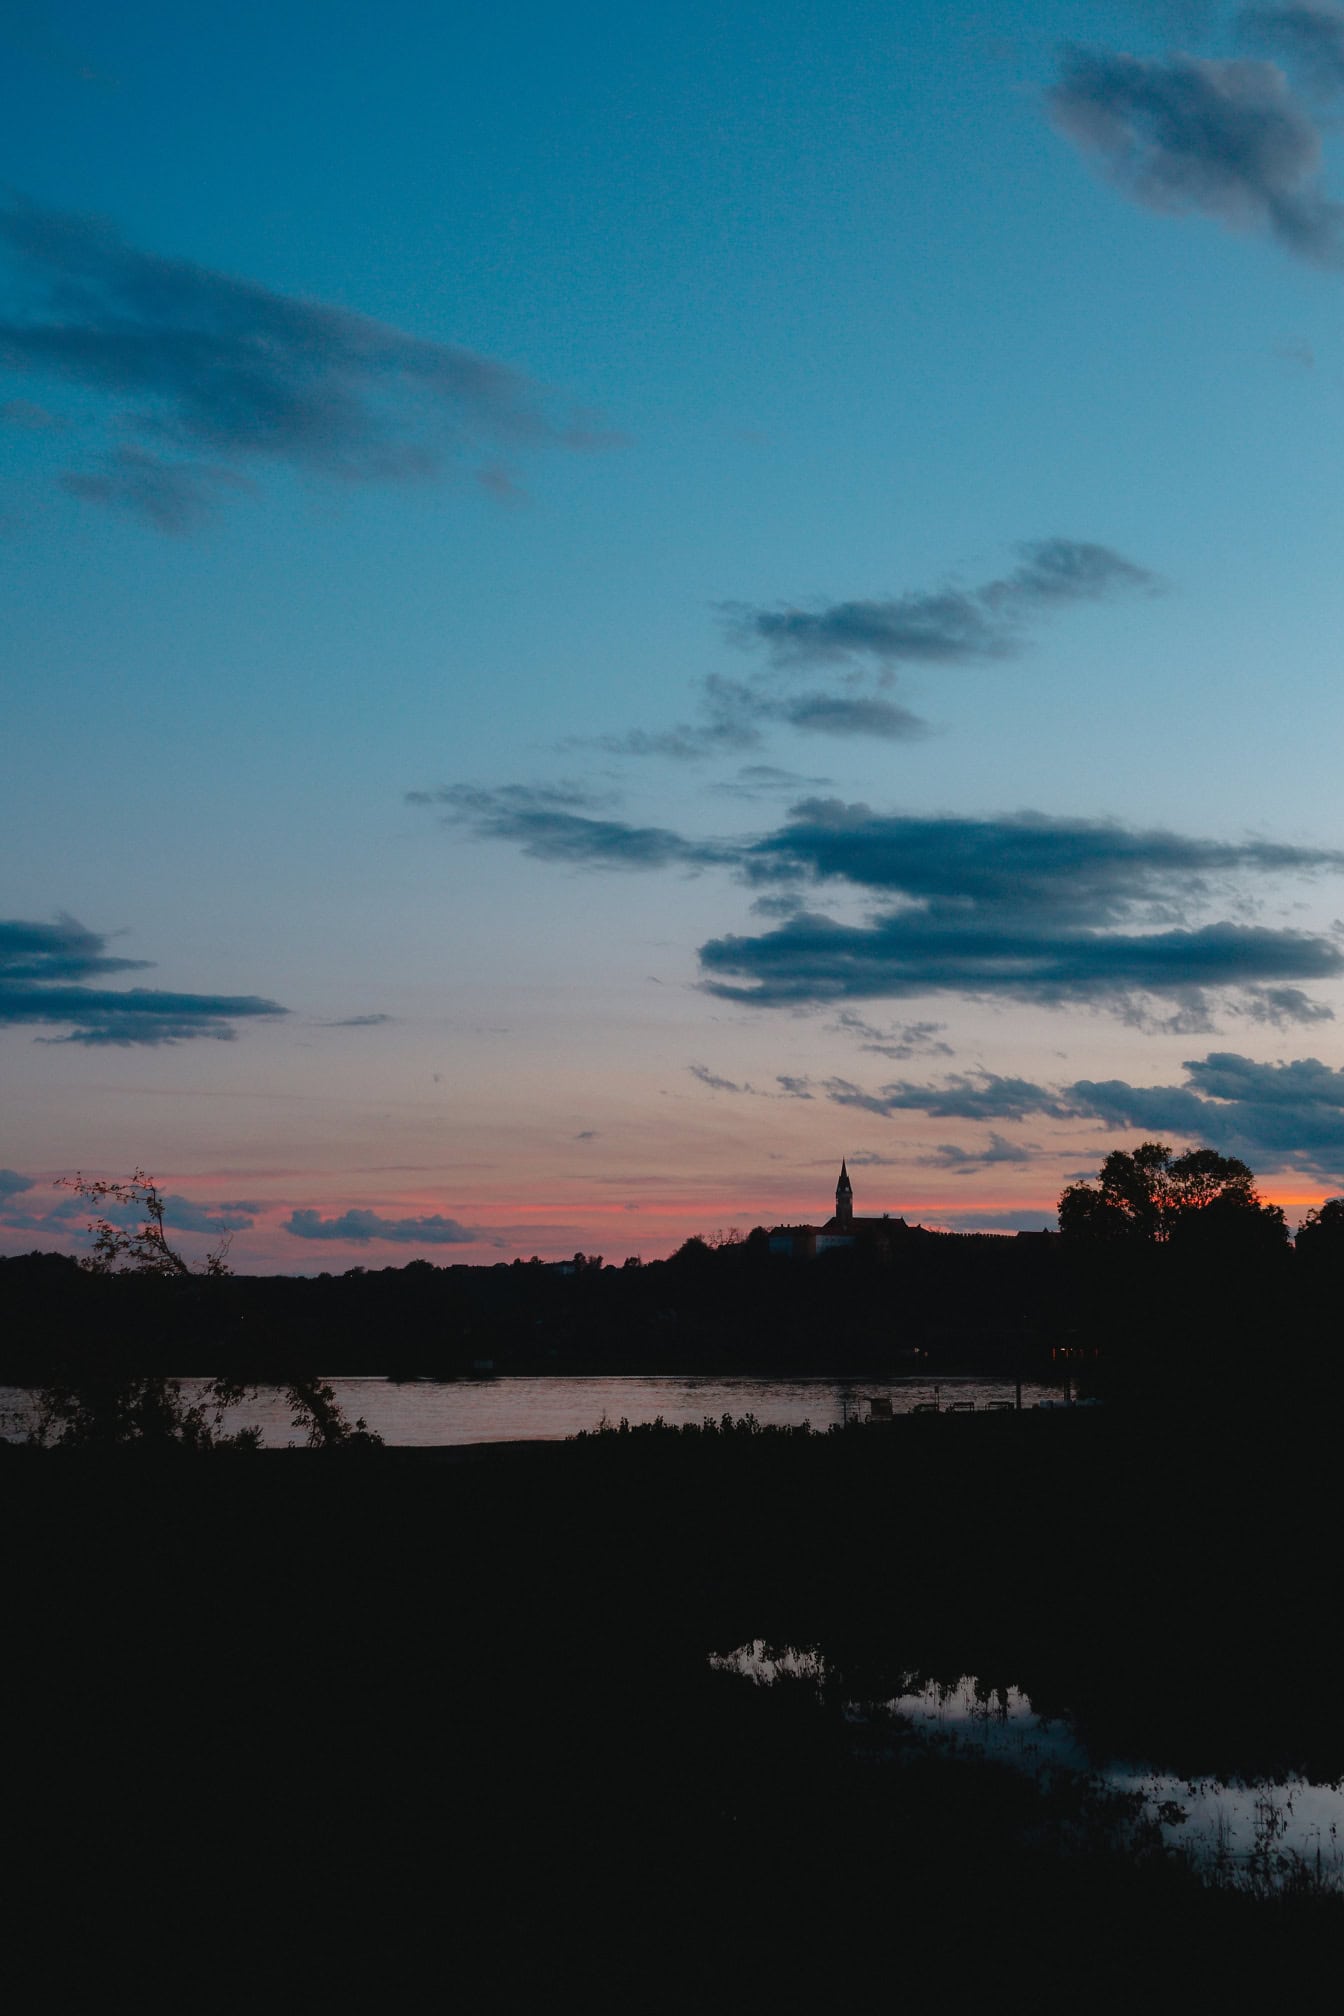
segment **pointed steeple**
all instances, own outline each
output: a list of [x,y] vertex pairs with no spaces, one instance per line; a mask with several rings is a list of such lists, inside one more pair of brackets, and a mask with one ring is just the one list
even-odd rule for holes
[[852,1223],[853,1209],[853,1193],[845,1162],[842,1157],[842,1166],[836,1189],[836,1218],[839,1223],[846,1225]]

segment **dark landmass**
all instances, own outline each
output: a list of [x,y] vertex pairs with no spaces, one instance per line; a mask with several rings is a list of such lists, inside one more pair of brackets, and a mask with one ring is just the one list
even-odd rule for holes
[[715,1248],[693,1239],[668,1261],[611,1268],[582,1255],[562,1268],[536,1261],[489,1267],[410,1265],[316,1277],[174,1277],[142,1273],[91,1274],[67,1257],[40,1253],[0,1261],[0,1383],[39,1383],[60,1368],[125,1366],[177,1375],[228,1373],[267,1383],[302,1367],[324,1373],[452,1376],[477,1370],[578,1372],[887,1371],[927,1366],[1041,1375],[1068,1349],[1098,1377],[1164,1383],[1186,1366],[1197,1379],[1238,1377],[1266,1356],[1285,1377],[1335,1355],[1344,1296],[1344,1255],[1337,1245],[1292,1247],[1245,1240],[1235,1225],[1224,1238],[1190,1246],[1096,1243],[1042,1234],[1005,1238],[911,1232],[882,1253],[832,1252],[806,1262],[771,1254],[764,1231]]
[[[1341,1910],[1304,1883],[1264,1900],[1203,1888],[1159,1850],[1137,1855],[1005,1770],[894,1759],[842,1706],[896,1693],[910,1673],[1025,1688],[1039,1709],[1070,1711],[1093,1745],[1186,1772],[1341,1771],[1337,1414],[1286,1378],[1247,1405],[1113,1407],[1070,1415],[917,1417],[831,1435],[648,1432],[511,1448],[460,1466],[388,1449],[355,1454],[0,1451],[9,1634],[5,1829],[23,1854],[8,1887],[7,1967],[36,1945],[51,2006],[71,2006],[82,1967],[119,2001],[161,1989],[192,2005],[228,1983],[236,1999],[444,1999],[464,2007],[854,2007],[917,1995],[956,2009],[988,1993],[1011,2006],[1205,2006],[1224,1995],[1281,1992],[1338,1959]],[[836,1676],[827,1690],[755,1689],[707,1662],[754,1638],[824,1650]]]

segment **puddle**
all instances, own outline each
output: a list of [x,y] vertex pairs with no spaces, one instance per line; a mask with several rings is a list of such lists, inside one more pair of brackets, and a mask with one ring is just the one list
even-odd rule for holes
[[[867,1753],[895,1758],[912,1738],[926,1750],[952,1759],[1001,1763],[1032,1777],[1043,1790],[1068,1780],[1083,1798],[1125,1800],[1134,1834],[1156,1831],[1165,1847],[1183,1853],[1208,1880],[1265,1891],[1304,1881],[1344,1896],[1344,1784],[1322,1784],[1291,1776],[1280,1782],[1185,1778],[1130,1760],[1096,1758],[1066,1718],[1038,1715],[1027,1695],[1016,1688],[985,1689],[970,1675],[952,1684],[918,1683],[912,1675],[906,1690],[880,1701],[846,1701],[846,1720],[865,1733]],[[758,1639],[725,1656],[711,1656],[710,1665],[765,1687],[787,1680],[821,1686],[838,1678],[817,1648],[771,1648]],[[889,1745],[880,1743],[884,1724],[892,1728]]]

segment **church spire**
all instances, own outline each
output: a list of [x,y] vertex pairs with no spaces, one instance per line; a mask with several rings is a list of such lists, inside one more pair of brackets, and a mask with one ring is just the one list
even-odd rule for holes
[[852,1223],[853,1211],[853,1193],[844,1158],[836,1190],[836,1218],[838,1223],[847,1226]]

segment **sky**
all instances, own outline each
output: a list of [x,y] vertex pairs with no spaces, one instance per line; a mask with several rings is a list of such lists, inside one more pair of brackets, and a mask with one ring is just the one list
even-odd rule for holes
[[213,16],[165,4],[0,4],[0,1252],[80,1248],[87,1210],[61,1178],[153,1175],[191,1252],[230,1236],[232,1265],[254,1272],[667,1252],[691,1233],[825,1217],[844,1154],[858,1209],[963,1230],[1051,1225],[1060,1188],[1145,1137],[1241,1155],[1290,1219],[1344,1187],[1344,828],[1338,796],[1344,618],[1344,5],[992,0],[973,10],[849,0],[611,6],[245,3]]

